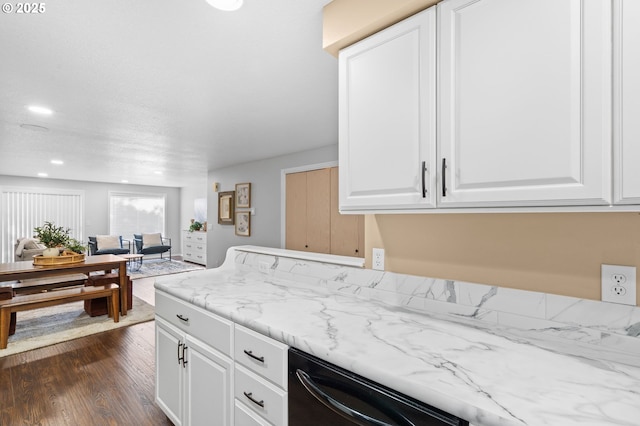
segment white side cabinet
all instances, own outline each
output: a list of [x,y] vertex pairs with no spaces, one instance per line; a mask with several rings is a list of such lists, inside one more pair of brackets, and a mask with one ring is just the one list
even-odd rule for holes
[[339,195],[339,206],[341,213],[382,209],[435,207],[435,166],[436,44],[435,8],[430,8],[342,50],[339,55]]
[[233,363],[231,357],[232,323],[162,292],[156,292],[156,401],[172,422],[176,425],[201,425],[206,424],[233,425],[233,388],[232,379]]
[[206,232],[198,231],[191,232],[187,231],[183,231],[183,236],[182,241],[183,245],[182,250],[183,256],[183,260],[194,263],[200,264],[206,266],[207,256],[207,236]]
[[[599,0],[558,1],[554,0],[450,0],[438,3],[439,45],[439,164],[441,176],[438,191],[438,207],[474,207],[580,205],[611,204],[611,18],[611,1]],[[623,63],[623,71],[636,77],[639,70],[637,60]],[[640,128],[636,117],[634,123],[624,130],[628,139]],[[629,19],[625,35],[638,32],[633,19]],[[629,116],[638,111],[637,96],[631,95],[629,101],[637,104],[628,112]],[[639,172],[625,169],[625,173],[634,174],[637,183]],[[636,183],[635,194],[631,188],[630,196],[640,194]],[[640,150],[634,146],[637,160]],[[633,45],[628,49],[637,51],[637,46]]]
[[614,0],[614,7],[614,156],[615,173],[614,178],[614,194],[615,202],[621,204],[640,204],[640,54],[640,2],[636,0]]

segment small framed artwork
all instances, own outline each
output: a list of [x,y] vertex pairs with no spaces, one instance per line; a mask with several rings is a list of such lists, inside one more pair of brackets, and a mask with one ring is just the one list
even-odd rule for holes
[[236,212],[235,229],[235,234],[239,236],[250,236],[250,211],[243,211],[241,212]]
[[239,184],[236,184],[235,188],[236,196],[236,208],[250,208],[251,202],[251,183],[243,183]]
[[225,192],[218,192],[218,223],[223,224],[234,225],[234,209],[235,191],[227,191]]

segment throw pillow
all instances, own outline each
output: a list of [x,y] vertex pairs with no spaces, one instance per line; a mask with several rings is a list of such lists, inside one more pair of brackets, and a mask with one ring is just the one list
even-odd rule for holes
[[46,248],[44,245],[40,244],[38,240],[34,239],[29,239],[25,242],[24,247],[24,249],[28,250],[32,250],[37,249]]
[[160,233],[155,233],[153,234],[142,234],[143,249],[145,248],[159,246],[163,245]]
[[120,236],[102,235],[96,235],[97,249],[100,250],[117,249],[121,248],[120,240]]

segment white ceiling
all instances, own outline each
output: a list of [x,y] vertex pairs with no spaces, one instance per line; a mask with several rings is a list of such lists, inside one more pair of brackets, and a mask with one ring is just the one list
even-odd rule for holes
[[[234,13],[215,10],[203,0],[55,0],[47,3],[44,14],[0,14],[0,175],[36,176],[38,172],[48,172],[49,178],[98,181],[167,186],[186,186],[206,180],[207,170],[337,143],[337,59],[322,50],[322,7],[330,0],[245,0],[244,6]],[[37,116],[26,109],[27,105],[45,105],[55,112],[49,116]],[[25,128],[24,124],[47,127],[48,132]],[[51,159],[64,160],[64,165],[51,165]]]

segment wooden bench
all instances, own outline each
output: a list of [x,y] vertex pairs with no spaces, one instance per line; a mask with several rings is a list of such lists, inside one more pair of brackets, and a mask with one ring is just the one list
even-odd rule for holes
[[108,301],[109,317],[113,316],[114,322],[119,322],[119,286],[116,284],[107,284],[103,286],[95,286],[74,288],[35,294],[16,296],[10,299],[4,300],[0,300],[0,349],[6,349],[8,344],[8,340],[11,317],[12,313],[30,310],[79,301],[107,297]]
[[11,286],[13,289],[14,295],[38,293],[47,291],[63,287],[68,287],[85,285],[88,278],[88,276],[84,274],[71,274],[54,277],[22,280],[12,283]]

